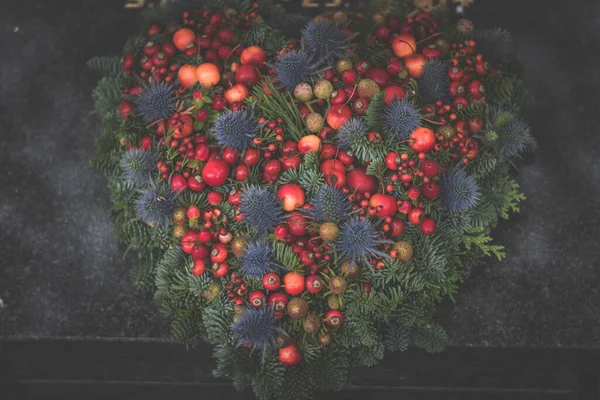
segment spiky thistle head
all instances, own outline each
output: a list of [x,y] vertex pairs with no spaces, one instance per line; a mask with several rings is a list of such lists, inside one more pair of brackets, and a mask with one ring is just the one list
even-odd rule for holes
[[483,55],[485,59],[493,64],[503,64],[508,62],[516,55],[515,46],[515,42],[511,33],[501,28],[477,30],[476,29],[474,38],[477,44],[477,51]]
[[440,185],[442,202],[446,210],[452,214],[457,214],[465,211],[475,206],[480,196],[478,184],[473,176],[468,175],[466,171],[462,168],[456,168],[440,175]]
[[269,232],[284,219],[284,213],[281,204],[275,194],[254,184],[242,192],[241,198],[240,209],[248,225],[261,235]]
[[125,179],[130,183],[138,187],[146,185],[152,177],[152,173],[156,171],[156,166],[160,156],[155,151],[148,151],[141,149],[135,149],[124,152],[120,161],[120,166],[123,172]]
[[163,183],[158,185],[153,185],[143,190],[136,202],[136,215],[146,223],[153,226],[170,223],[175,206],[175,193],[171,190],[169,186]]
[[359,144],[367,138],[369,131],[365,123],[362,119],[354,117],[346,122],[339,128],[337,132],[336,137],[341,148],[346,149],[351,149]]
[[525,121],[508,110],[494,108],[490,110],[486,123],[487,137],[494,139],[492,141],[502,156],[509,158],[517,157],[527,150],[535,146],[535,140],[531,134],[529,125]]
[[361,219],[357,218],[353,218],[342,225],[340,231],[340,236],[336,244],[336,248],[343,257],[355,263],[360,261],[368,265],[370,260],[375,257],[387,257],[387,254],[378,249],[380,245],[390,242],[379,238],[372,222],[365,218]]
[[313,208],[309,209],[310,215],[317,221],[321,223],[326,222],[333,222],[338,223],[349,215],[350,215],[352,208],[347,196],[341,190],[329,185],[322,185],[316,192],[312,200]]
[[396,140],[400,141],[409,139],[410,135],[421,123],[421,116],[418,109],[411,104],[405,101],[400,101],[396,100],[386,106],[382,116],[382,120],[384,128],[389,134],[393,135]]
[[292,92],[298,84],[304,82],[309,82],[316,75],[316,67],[311,56],[305,50],[292,50],[279,57],[275,69],[277,79],[284,88]]
[[422,75],[418,80],[418,86],[419,102],[422,104],[432,104],[439,100],[448,103],[449,101],[449,83],[448,70],[449,66],[446,62],[438,60],[430,60],[424,66]]
[[140,95],[135,98],[136,107],[136,111],[142,118],[148,124],[168,118],[176,111],[176,95],[173,86],[164,82],[152,83],[144,87],[141,92]]
[[248,307],[234,324],[232,330],[233,338],[242,345],[251,345],[253,349],[261,350],[264,354],[267,350],[275,347],[277,335],[280,331],[272,308],[258,308]]
[[215,134],[218,142],[221,146],[234,148],[239,151],[243,151],[248,148],[254,138],[258,135],[260,128],[259,124],[255,119],[251,113],[246,110],[236,111],[229,110],[222,113],[217,120],[215,124]]
[[285,269],[285,268],[273,260],[273,254],[271,246],[265,241],[256,241],[248,244],[244,253],[240,270],[240,273],[244,276],[255,278],[261,278],[265,275],[271,272],[279,272]]
[[348,47],[350,40],[345,34],[345,30],[343,25],[331,23],[324,20],[311,20],[306,26],[303,32],[302,40],[305,47],[309,54],[313,56],[321,65],[326,64],[331,65],[345,56],[345,51]]

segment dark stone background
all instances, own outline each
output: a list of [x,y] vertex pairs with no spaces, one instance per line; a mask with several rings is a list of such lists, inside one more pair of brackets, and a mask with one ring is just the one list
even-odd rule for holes
[[[0,336],[59,336],[167,338],[168,322],[159,315],[150,299],[135,293],[129,282],[128,267],[112,234],[108,195],[104,178],[88,169],[87,162],[94,154],[93,142],[98,133],[98,122],[92,113],[91,91],[97,78],[84,67],[91,56],[118,54],[126,37],[136,30],[135,13],[122,11],[120,1],[3,1],[0,5],[0,295]],[[503,26],[515,34],[529,84],[538,104],[528,117],[540,146],[534,161],[522,168],[519,179],[528,198],[520,214],[497,228],[495,236],[507,249],[508,257],[502,264],[490,260],[461,288],[455,305],[442,314],[455,345],[491,346],[597,347],[600,342],[600,277],[597,242],[600,237],[600,139],[598,135],[600,94],[600,1],[520,0],[481,0],[468,11],[478,27]]]

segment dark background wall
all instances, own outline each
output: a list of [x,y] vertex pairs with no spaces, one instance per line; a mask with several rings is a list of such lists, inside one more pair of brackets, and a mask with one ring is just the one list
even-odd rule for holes
[[[108,196],[104,178],[87,169],[87,160],[94,155],[93,142],[98,133],[98,122],[92,113],[91,91],[97,77],[85,69],[85,61],[93,56],[118,54],[126,37],[135,31],[135,12],[123,12],[120,1],[4,1],[0,3],[0,294],[0,336],[168,337],[168,326],[149,299],[133,292],[122,252],[112,235]],[[445,308],[442,315],[455,345],[498,346],[597,347],[600,343],[600,270],[598,244],[600,236],[600,137],[597,132],[600,121],[600,1],[518,0],[482,0],[469,10],[469,14],[479,27],[503,26],[515,34],[528,82],[538,104],[527,116],[540,146],[535,158],[521,170],[519,180],[528,198],[519,215],[498,227],[494,235],[507,249],[508,257],[503,263],[487,261],[461,289],[455,306]]]

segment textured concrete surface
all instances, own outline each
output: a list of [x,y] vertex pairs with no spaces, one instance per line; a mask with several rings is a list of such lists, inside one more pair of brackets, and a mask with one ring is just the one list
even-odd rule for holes
[[[52,2],[27,0],[18,2],[4,0],[0,5],[0,188],[0,305],[0,335],[166,337],[169,329],[150,300],[135,293],[129,282],[128,268],[112,235],[107,191],[103,177],[87,169],[87,160],[94,155],[93,141],[98,132],[98,123],[92,114],[91,90],[97,77],[85,69],[85,61],[94,55],[117,54],[126,37],[135,29],[135,14],[122,12],[119,1],[74,1]],[[497,228],[496,239],[507,247],[508,257],[503,263],[489,261],[461,288],[456,305],[443,314],[454,344],[482,346],[597,346],[600,342],[600,270],[597,241],[600,236],[600,138],[597,133],[600,120],[600,73],[598,69],[600,49],[600,3],[592,1],[484,0],[475,5],[470,13],[477,26],[502,26],[513,32],[518,41],[526,76],[538,103],[528,117],[540,147],[533,161],[522,169],[519,179],[528,198],[519,216]]]
[[168,332],[150,300],[139,297],[130,286],[128,267],[122,260],[122,251],[113,238],[106,181],[86,166],[94,151],[94,139],[98,133],[98,121],[92,114],[91,91],[98,77],[84,66],[91,56],[118,54],[128,34],[135,30],[135,15],[121,10],[119,1],[85,2],[3,1],[0,10],[0,115],[1,125],[0,160],[2,196],[0,202],[0,295],[5,305],[0,317],[0,333],[17,335],[150,336],[164,335]]

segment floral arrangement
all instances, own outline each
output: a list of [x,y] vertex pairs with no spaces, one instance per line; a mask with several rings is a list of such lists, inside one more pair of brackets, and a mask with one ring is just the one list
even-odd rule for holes
[[230,1],[180,2],[146,14],[141,34],[127,41],[123,57],[98,57],[88,64],[104,75],[93,93],[102,131],[97,143],[100,156],[91,165],[106,175],[115,211],[115,234],[131,251],[133,281],[139,289],[151,291],[161,310],[173,318],[173,338],[188,345],[206,341],[214,346],[217,376],[230,376],[238,389],[250,386],[259,398],[310,398],[315,390],[343,388],[349,381],[352,366],[374,365],[383,358],[385,349],[398,352],[412,346],[440,352],[449,338],[432,316],[443,297],[452,298],[474,264],[486,256],[505,257],[501,246],[491,243],[490,231],[501,218],[508,218],[524,198],[511,175],[519,156],[535,145],[528,126],[517,113],[529,98],[519,77],[512,36],[501,29],[476,31],[472,23],[440,8],[413,12],[412,2],[394,1],[387,14],[377,12],[335,13],[312,20],[288,14],[271,1]]

